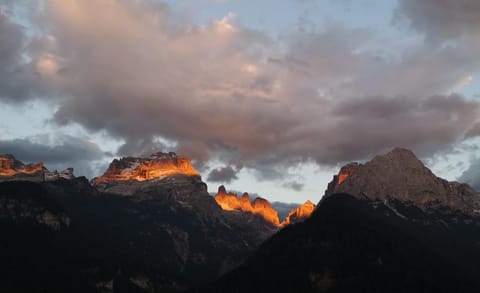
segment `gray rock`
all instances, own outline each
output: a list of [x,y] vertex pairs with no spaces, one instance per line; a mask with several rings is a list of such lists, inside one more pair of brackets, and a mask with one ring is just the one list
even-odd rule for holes
[[339,182],[338,178],[342,171],[334,177],[325,194],[327,196],[336,193],[347,193],[359,198],[382,201],[393,199],[412,204],[423,209],[431,207],[445,207],[471,214],[477,213],[480,209],[480,194],[468,185],[456,182],[449,182],[436,176],[408,149],[397,148],[384,155],[378,155],[365,164],[348,165],[351,172],[343,181]]

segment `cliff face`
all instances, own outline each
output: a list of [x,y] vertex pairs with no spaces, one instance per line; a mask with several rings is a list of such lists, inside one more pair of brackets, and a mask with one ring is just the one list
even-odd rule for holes
[[449,182],[436,176],[409,150],[398,148],[386,154],[377,156],[363,165],[348,165],[342,168],[339,174],[330,183],[326,192],[327,196],[334,193],[348,193],[358,198],[386,201],[393,199],[412,204],[422,208],[440,206],[471,213],[480,210],[480,195],[468,185],[455,182]]
[[177,175],[191,176],[200,177],[200,176],[190,163],[189,159],[184,157],[178,156],[174,153],[156,153],[147,158],[135,158],[131,157],[123,158],[119,160],[115,159],[109,166],[105,173],[101,176],[93,179],[91,183],[95,186],[107,182],[134,180],[135,181],[143,181],[159,179],[170,176]]
[[13,176],[29,175],[43,172],[45,168],[41,162],[37,164],[24,164],[20,161],[16,160],[14,156],[7,154],[5,155],[0,155],[0,176]]
[[309,201],[291,210],[290,211],[285,219],[281,223],[279,219],[278,213],[272,206],[268,200],[258,197],[251,202],[249,195],[245,192],[239,199],[236,194],[229,194],[223,185],[219,187],[217,194],[214,197],[218,205],[225,211],[231,211],[238,210],[244,212],[260,215],[267,222],[277,227],[281,227],[298,222],[307,218],[308,218],[315,208],[315,205]]
[[261,215],[266,221],[271,223],[276,226],[280,225],[277,211],[274,210],[268,201],[262,198],[258,197],[253,201],[252,205],[253,209],[253,213]]
[[44,166],[42,162],[34,164],[25,164],[17,159],[12,155],[6,154],[8,155],[0,155],[0,181],[25,181],[38,182],[53,181],[63,179],[71,180],[75,178],[73,172],[73,168],[67,168],[66,170],[59,172],[55,170],[51,172],[46,168]]
[[326,195],[330,194],[334,192],[336,187],[342,183],[356,171],[361,165],[355,162],[352,162],[342,167],[337,175],[334,175],[332,181],[328,184],[327,189],[325,193]]
[[303,204],[296,208],[291,210],[288,214],[284,221],[280,225],[284,226],[298,222],[303,220],[307,218],[312,214],[315,209],[316,206],[312,202],[308,200]]
[[248,193],[244,193],[240,199],[235,194],[231,194],[227,193],[224,186],[220,186],[217,193],[214,198],[218,205],[224,210],[228,211],[239,210],[243,212],[246,212],[259,215],[266,221],[271,224],[275,226],[279,226],[280,225],[278,217],[278,213],[274,210],[268,201],[262,198],[257,198],[251,203]]

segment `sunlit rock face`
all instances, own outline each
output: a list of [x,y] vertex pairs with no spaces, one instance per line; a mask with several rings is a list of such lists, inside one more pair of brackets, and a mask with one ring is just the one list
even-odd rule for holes
[[20,161],[16,160],[13,155],[5,154],[7,155],[0,155],[0,176],[12,176],[24,174],[34,174],[43,172],[44,168],[43,163],[33,164],[24,164]]
[[109,167],[103,175],[92,180],[93,186],[106,182],[131,180],[142,181],[160,179],[168,176],[177,175],[193,176],[200,177],[199,173],[192,166],[188,158],[179,156],[172,152],[168,153],[160,153],[152,154],[149,158],[136,158],[130,157],[113,160]]
[[214,198],[218,205],[224,210],[229,211],[238,210],[255,214],[259,215],[268,222],[278,227],[280,224],[277,211],[274,210],[268,201],[262,198],[257,198],[251,203],[248,193],[244,193],[241,198],[238,198],[237,195],[228,193],[223,185],[219,187],[217,194],[214,197]]
[[339,172],[338,177],[336,184],[336,185],[340,185],[341,184],[357,170],[360,165],[357,163],[351,163],[342,167]]
[[311,201],[307,200],[306,202],[295,209],[293,209],[289,212],[287,216],[281,224],[281,226],[285,226],[291,224],[301,221],[307,218],[311,215],[314,210],[316,206]]
[[408,149],[396,148],[386,154],[376,156],[370,161],[362,165],[358,164],[350,164],[342,168],[344,174],[349,174],[340,182],[340,175],[335,176],[329,185],[325,195],[330,195],[334,193],[347,193],[361,199],[378,200],[387,202],[392,199],[407,203],[411,203],[420,208],[436,206],[442,206],[466,212],[480,212],[480,195],[468,185],[455,182],[449,182],[436,176]]
[[265,199],[258,197],[253,201],[252,205],[253,209],[253,213],[261,215],[265,220],[271,223],[276,226],[280,225],[277,211],[274,210],[269,202]]
[[341,167],[341,168],[338,174],[333,176],[333,180],[329,183],[327,187],[326,194],[330,194],[335,190],[336,186],[340,185],[341,184],[357,170],[361,165],[355,162],[353,162]]
[[67,168],[66,170],[59,172],[57,170],[51,171],[44,167],[42,162],[35,164],[25,164],[18,160],[17,161],[13,155],[0,155],[0,181],[25,181],[40,182],[55,181],[61,179],[71,180],[75,178],[73,168]]

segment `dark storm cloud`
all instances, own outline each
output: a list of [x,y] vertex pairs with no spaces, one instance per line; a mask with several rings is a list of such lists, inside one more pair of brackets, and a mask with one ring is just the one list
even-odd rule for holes
[[304,184],[296,182],[297,181],[289,181],[291,182],[286,182],[282,184],[283,187],[294,190],[295,191],[301,191],[303,189],[304,185]]
[[109,155],[102,152],[96,144],[76,137],[66,135],[56,136],[38,136],[31,139],[0,140],[0,154],[12,154],[18,159],[25,163],[42,162],[50,169],[57,169],[62,170],[68,167],[75,167],[75,176],[83,175],[91,177],[105,170],[97,170],[98,166],[105,167],[105,162],[97,162],[109,158]]
[[480,34],[480,1],[476,0],[424,0],[420,1],[414,0],[400,0],[396,13],[397,20],[401,20],[404,16],[412,28],[421,33],[424,33],[431,41],[439,41],[457,39],[467,34]]
[[226,166],[224,167],[218,168],[211,171],[208,176],[207,181],[213,182],[230,183],[234,180],[238,179],[237,174],[240,171],[234,169],[230,166]]
[[0,100],[6,101],[11,103],[24,101],[32,96],[36,87],[35,83],[36,77],[34,73],[34,67],[30,64],[25,62],[23,53],[26,45],[26,38],[24,32],[24,28],[12,21],[10,16],[5,8],[0,5],[0,94]]
[[[426,43],[412,44],[394,56],[379,57],[368,49],[375,34],[363,29],[352,29],[337,23],[329,23],[322,30],[296,32],[285,36],[285,44],[279,44],[262,33],[236,25],[234,14],[201,26],[184,23],[165,5],[154,5],[149,1],[117,1],[97,0],[95,7],[84,1],[51,0],[44,2],[44,9],[37,12],[35,21],[43,35],[31,40],[30,48],[34,48],[30,70],[45,85],[66,98],[59,100],[53,120],[60,125],[77,123],[92,131],[106,130],[108,134],[126,142],[119,150],[120,155],[146,155],[158,151],[175,150],[196,160],[197,168],[206,168],[210,159],[219,159],[224,162],[243,162],[246,168],[255,169],[258,178],[267,180],[284,178],[286,167],[314,161],[322,165],[362,159],[390,147],[401,146],[417,149],[437,150],[438,145],[454,144],[475,132],[479,105],[455,94],[437,95],[453,92],[471,80],[470,74],[479,64],[478,54],[465,45],[441,47]],[[22,66],[18,56],[31,52],[23,50],[25,38],[18,26],[9,21],[7,26],[0,28],[12,45],[6,49],[8,64]],[[11,92],[12,84],[27,84],[20,74],[0,81],[0,92]],[[234,178],[239,168],[226,167],[212,171],[212,178]],[[408,1],[402,1],[398,13],[407,14]],[[30,97],[12,92],[9,97]]]
[[[229,17],[202,28],[171,32],[166,25],[169,15],[158,11],[165,21],[159,24],[147,22],[158,12],[147,10],[140,4],[116,4],[109,8],[113,17],[110,24],[103,22],[100,10],[81,5],[81,15],[85,14],[85,23],[72,23],[62,14],[71,13],[62,1],[55,6],[50,6],[51,19],[57,27],[57,37],[71,39],[56,53],[63,56],[75,50],[82,59],[61,58],[71,77],[67,77],[70,92],[75,97],[60,105],[54,119],[61,124],[77,122],[93,130],[107,129],[112,134],[126,139],[127,144],[119,150],[124,153],[143,150],[142,141],[150,142],[154,136],[160,136],[184,146],[192,143],[202,150],[201,159],[208,158],[217,151],[213,146],[221,144],[232,150],[236,159],[257,170],[260,179],[282,178],[283,166],[313,160],[321,164],[334,164],[339,161],[356,160],[387,148],[399,145],[413,148],[452,142],[459,140],[475,119],[477,105],[457,96],[435,96],[424,98],[437,90],[444,91],[455,86],[465,75],[466,69],[474,63],[451,49],[430,50],[428,46],[411,47],[398,61],[380,60],[358,50],[372,37],[370,32],[333,23],[324,30],[313,33],[297,33],[289,38],[287,54],[273,57],[267,53],[272,43],[265,35],[234,26]],[[127,25],[133,31],[128,35],[116,29]],[[325,88],[326,95],[318,94],[318,88]],[[152,47],[152,53],[136,54]],[[132,17],[140,13],[145,15],[141,20]],[[108,39],[100,37],[107,33],[115,37]],[[124,11],[125,6],[135,12]],[[271,62],[261,64],[264,59]]]
[[169,152],[166,145],[159,141],[154,141],[154,139],[149,137],[147,138],[138,137],[138,138],[129,140],[124,144],[117,150],[117,155],[122,156],[149,157],[152,154],[159,152]]
[[460,139],[478,117],[480,108],[478,103],[465,100],[461,96],[453,94],[448,96],[435,95],[427,98],[409,97],[398,97],[394,98],[382,97],[368,97],[343,103],[338,106],[335,111],[337,120],[337,126],[339,130],[331,150],[332,154],[337,143],[347,145],[347,141],[353,141],[348,148],[337,148],[336,159],[347,158],[364,157],[368,154],[374,154],[381,150],[381,147],[390,148],[397,146],[402,146],[415,149],[420,149],[430,146],[433,151],[437,145],[447,145]]

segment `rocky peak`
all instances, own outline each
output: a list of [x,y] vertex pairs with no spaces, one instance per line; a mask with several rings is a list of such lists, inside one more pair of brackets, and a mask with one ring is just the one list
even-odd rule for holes
[[310,216],[310,215],[316,207],[312,202],[308,201],[294,209],[290,211],[286,219],[280,223],[278,213],[272,206],[268,200],[258,197],[251,201],[249,194],[244,192],[240,198],[236,194],[227,192],[225,187],[222,185],[218,187],[218,191],[214,198],[217,203],[223,210],[230,211],[234,211],[236,210],[259,215],[266,221],[275,226],[280,227],[300,221]]
[[227,193],[226,189],[224,185],[222,185],[218,187],[218,192],[216,193],[221,194],[227,194]]
[[279,226],[280,224],[278,216],[278,212],[272,208],[271,204],[265,199],[258,197],[252,202],[253,212],[260,215],[266,220],[276,226]]
[[224,210],[231,211],[238,210],[259,215],[272,225],[276,226],[280,225],[278,217],[278,213],[274,210],[269,202],[265,199],[257,197],[251,202],[249,195],[245,191],[239,200],[237,195],[232,193],[228,193],[223,185],[218,188],[218,193],[214,197],[215,200],[220,207]]
[[168,153],[159,152],[154,154],[147,158],[126,157],[119,159],[114,159],[106,171],[102,176],[93,179],[92,182],[94,186],[103,183],[109,182],[133,180],[136,181],[143,181],[161,179],[168,176],[179,175],[201,177],[191,164],[188,158],[179,156],[172,152]]
[[55,181],[61,179],[73,180],[75,177],[73,174],[73,168],[67,168],[66,170],[59,172],[57,170],[51,171],[44,167],[43,163],[41,162],[34,164],[26,164],[16,159],[13,155],[8,154],[4,155],[0,155],[0,181],[31,181],[36,182]]
[[342,167],[337,175],[334,175],[333,179],[328,185],[326,192],[326,194],[330,194],[334,190],[336,186],[340,185],[342,183],[356,171],[360,166],[360,164],[355,162],[352,162]]
[[340,175],[335,175],[326,192],[327,196],[334,193],[348,193],[359,198],[386,201],[393,199],[410,203],[422,208],[433,206],[443,206],[471,212],[480,209],[479,195],[467,185],[454,182],[449,182],[437,177],[409,150],[401,148],[397,148],[384,155],[377,155],[370,161],[362,165],[359,164],[352,168],[352,164],[347,165],[347,169],[354,171],[341,181],[339,179]]
[[316,206],[310,201],[308,199],[305,203],[290,211],[287,216],[281,224],[281,226],[285,226],[291,224],[301,221],[309,217],[313,212]]
[[250,198],[248,193],[246,192],[245,191],[240,199],[241,202],[250,202]]
[[6,154],[4,155],[0,155],[0,176],[12,176],[26,174],[24,175],[31,174],[40,173],[45,169],[42,162],[35,164],[25,164],[18,160],[11,154]]

